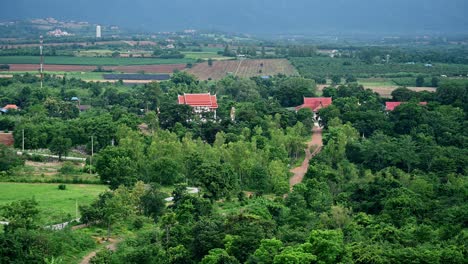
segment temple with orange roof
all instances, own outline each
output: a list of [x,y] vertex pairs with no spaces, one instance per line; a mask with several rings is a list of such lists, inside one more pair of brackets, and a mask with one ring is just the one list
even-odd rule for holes
[[216,110],[218,107],[216,95],[212,95],[209,93],[192,94],[188,94],[184,93],[183,95],[179,95],[178,98],[178,103],[188,105],[192,107],[194,112],[198,114],[200,114],[210,112],[214,112],[214,117],[216,120]]

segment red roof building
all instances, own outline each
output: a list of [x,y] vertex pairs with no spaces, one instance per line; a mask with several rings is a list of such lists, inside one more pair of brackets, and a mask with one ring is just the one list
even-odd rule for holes
[[4,107],[3,108],[3,109],[8,110],[18,110],[19,108],[17,105],[13,104],[8,104]]
[[[401,104],[406,102],[386,102],[386,111],[392,111]],[[427,105],[427,102],[420,102],[419,105]]]
[[296,107],[296,111],[297,111],[303,108],[308,108],[312,110],[314,112],[316,112],[321,109],[327,107],[332,104],[332,98],[330,97],[314,97],[312,98],[304,97],[304,103],[301,105]]
[[184,92],[184,95],[179,95],[178,98],[178,103],[180,104],[184,104],[189,105],[195,108],[197,108],[209,110],[213,110],[218,108],[217,100],[216,95],[211,95],[210,93],[198,94],[185,94]]

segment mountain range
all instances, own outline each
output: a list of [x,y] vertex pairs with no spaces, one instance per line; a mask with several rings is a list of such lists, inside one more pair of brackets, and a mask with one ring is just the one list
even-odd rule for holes
[[399,33],[403,34],[446,33],[467,33],[468,18],[465,14],[468,9],[468,1],[464,0],[302,0],[239,0],[235,1],[215,0],[173,0],[169,1],[133,0],[41,0],[16,0],[3,2],[0,14],[1,20],[49,17],[53,17],[63,20],[87,21],[98,24],[116,25],[131,29],[157,32],[179,30],[189,28],[260,34],[276,34],[371,33],[376,34]]

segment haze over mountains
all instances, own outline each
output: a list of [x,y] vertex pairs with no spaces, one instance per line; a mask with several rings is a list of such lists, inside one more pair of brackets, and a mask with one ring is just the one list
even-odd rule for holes
[[88,21],[92,23],[110,24],[132,29],[150,31],[162,31],[179,30],[187,28],[207,29],[260,34],[343,33],[363,33],[376,34],[398,33],[402,34],[423,33],[466,33],[468,26],[468,18],[465,14],[468,9],[468,1],[464,0],[304,0],[239,0],[235,1],[215,0],[180,0],[162,1],[140,0],[42,0],[17,0],[3,2],[0,11],[0,20],[15,19],[53,17],[66,20]]

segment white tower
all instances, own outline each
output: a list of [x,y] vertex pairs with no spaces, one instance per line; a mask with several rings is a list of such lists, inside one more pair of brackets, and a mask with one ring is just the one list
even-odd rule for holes
[[98,25],[96,27],[96,38],[101,38],[101,27],[102,26]]

